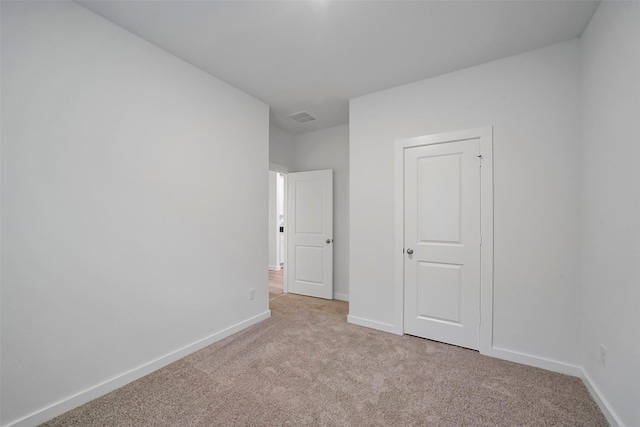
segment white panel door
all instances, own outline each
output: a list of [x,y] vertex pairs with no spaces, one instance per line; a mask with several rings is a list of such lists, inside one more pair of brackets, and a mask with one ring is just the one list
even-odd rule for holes
[[466,140],[414,147],[405,150],[404,159],[405,178],[404,209],[405,218],[404,307],[404,329],[405,333],[473,349],[479,349],[480,295],[480,174],[479,139]]
[[287,276],[288,292],[329,299],[333,299],[333,181],[332,170],[321,170],[317,171],[293,173],[288,174],[288,263],[285,267]]

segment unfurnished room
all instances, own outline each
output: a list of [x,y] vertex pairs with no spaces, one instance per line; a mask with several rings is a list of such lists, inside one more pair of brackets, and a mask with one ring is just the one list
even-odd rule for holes
[[640,0],[229,1],[151,0],[1,1],[0,79],[0,427],[65,426],[640,426]]

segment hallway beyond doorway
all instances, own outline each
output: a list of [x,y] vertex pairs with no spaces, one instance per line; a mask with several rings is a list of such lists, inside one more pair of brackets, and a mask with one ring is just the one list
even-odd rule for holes
[[284,267],[277,271],[269,270],[269,300],[273,299],[283,294]]

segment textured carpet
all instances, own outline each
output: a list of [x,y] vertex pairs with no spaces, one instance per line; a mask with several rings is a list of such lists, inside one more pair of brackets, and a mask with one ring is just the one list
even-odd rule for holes
[[346,320],[348,304],[287,294],[271,301],[272,318],[206,348],[126,386],[50,421],[46,426],[269,426],[275,425],[388,426],[418,425],[423,426],[607,426],[606,421],[580,379],[479,355],[477,352],[409,336],[398,336],[348,324]]

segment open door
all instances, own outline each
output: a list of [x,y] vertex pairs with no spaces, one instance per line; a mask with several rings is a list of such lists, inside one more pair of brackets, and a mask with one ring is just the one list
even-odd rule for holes
[[289,173],[288,178],[287,216],[288,232],[287,265],[286,269],[288,292],[328,299],[333,299],[333,170],[320,170],[307,172]]

